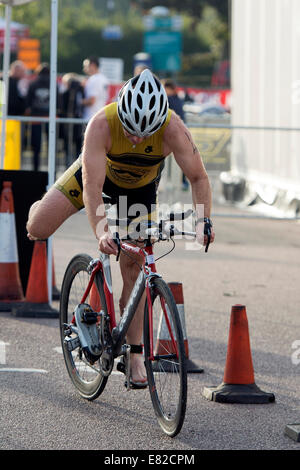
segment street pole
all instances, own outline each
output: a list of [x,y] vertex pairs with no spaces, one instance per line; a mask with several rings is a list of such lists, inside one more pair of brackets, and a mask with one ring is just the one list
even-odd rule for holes
[[12,9],[11,5],[6,5],[5,10],[5,16],[6,20],[5,33],[4,52],[3,57],[3,75],[4,91],[1,98],[3,97],[4,101],[2,104],[2,117],[1,140],[1,164],[0,169],[4,169],[5,148],[6,138],[6,125],[8,105],[9,89],[9,75],[10,59],[11,27],[11,23]]
[[[57,97],[57,58],[58,26],[58,0],[51,0],[51,46],[50,69],[50,96],[49,119],[49,130],[48,153],[48,189],[54,184],[55,174],[56,146],[56,119]],[[52,237],[49,237],[48,242],[48,286],[49,304],[52,305],[52,274],[53,260],[52,255],[53,251],[52,246]]]

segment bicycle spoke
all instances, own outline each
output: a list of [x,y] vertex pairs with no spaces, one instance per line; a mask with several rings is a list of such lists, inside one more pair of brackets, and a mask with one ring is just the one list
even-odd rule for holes
[[[77,255],[70,263],[66,271],[63,283],[62,289],[60,313],[61,333],[64,356],[68,372],[73,383],[83,397],[91,400],[97,398],[104,389],[108,378],[102,375],[99,361],[92,365],[86,359],[80,346],[72,351],[67,350],[64,341],[65,339],[64,332],[69,328],[64,325],[70,325],[73,319],[75,310],[82,298],[89,283],[90,277],[87,271],[91,258],[87,255]],[[97,285],[102,290],[102,278],[96,276]],[[77,333],[72,331],[70,338],[77,339]],[[99,292],[100,296],[102,295],[102,302],[105,307],[105,301],[104,294]],[[85,302],[89,303],[90,294]]]
[[154,350],[153,352],[154,360],[150,360],[151,355],[150,346],[149,315],[149,311],[146,304],[145,315],[145,327],[144,331],[145,353],[145,361],[147,370],[151,399],[160,424],[165,433],[173,437],[179,432],[182,426],[185,413],[187,383],[184,350],[184,344],[181,329],[180,321],[175,302],[166,284],[160,279],[156,279],[155,284],[156,288],[153,292],[152,307],[152,322]]

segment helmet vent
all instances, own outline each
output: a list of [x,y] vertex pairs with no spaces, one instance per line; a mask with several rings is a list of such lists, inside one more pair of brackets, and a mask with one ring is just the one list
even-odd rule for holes
[[123,98],[122,103],[122,110],[126,113],[127,112],[125,100]]
[[153,93],[153,88],[150,82],[149,83],[149,94]]
[[133,88],[134,88],[140,76],[141,75],[136,75],[138,76],[134,77],[131,83]]
[[161,89],[161,84],[157,78],[155,76],[154,79],[157,86],[159,92]]
[[160,101],[160,109],[159,113],[161,113],[163,108],[164,100],[163,94],[162,96],[161,94]]
[[139,93],[137,96],[137,103],[140,109],[142,109],[143,105],[143,101],[141,96]]
[[130,130],[134,132],[134,128],[133,127],[127,119],[125,119],[125,122],[127,126]]
[[129,109],[131,109],[132,95],[132,93],[129,89],[128,94],[128,103]]
[[136,109],[135,111],[135,121],[138,125],[139,119],[139,113]]
[[145,93],[145,82],[143,82],[140,88],[141,92],[144,93]]
[[151,111],[155,105],[156,100],[155,97],[156,96],[153,96],[150,101],[149,107]]
[[149,121],[149,125],[151,125],[154,119],[155,115],[155,110],[151,115]]
[[142,121],[141,130],[143,133],[146,127],[146,125],[147,121],[145,116]]

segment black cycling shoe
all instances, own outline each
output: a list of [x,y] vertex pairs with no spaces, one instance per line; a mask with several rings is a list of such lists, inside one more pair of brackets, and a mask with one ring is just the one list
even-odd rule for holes
[[99,340],[97,324],[97,320],[98,314],[87,304],[80,304],[75,308],[75,313],[76,325],[78,329],[78,334],[82,349],[87,360],[92,364],[96,362],[101,356],[102,350]]

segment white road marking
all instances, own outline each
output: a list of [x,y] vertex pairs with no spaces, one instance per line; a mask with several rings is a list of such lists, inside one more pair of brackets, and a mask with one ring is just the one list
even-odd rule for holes
[[[33,373],[42,373],[44,374],[49,372],[47,371],[42,369],[26,368],[14,368],[0,367],[0,373],[3,372],[12,372]],[[6,363],[6,346],[10,345],[10,343],[5,343],[4,341],[0,341],[0,365],[5,365]]]
[[24,368],[0,368],[0,373],[3,372],[14,372],[31,373],[40,373],[45,374],[49,372],[47,371],[42,369]]
[[0,341],[0,364],[6,364],[6,346],[7,346],[11,343],[5,343],[4,341]]

